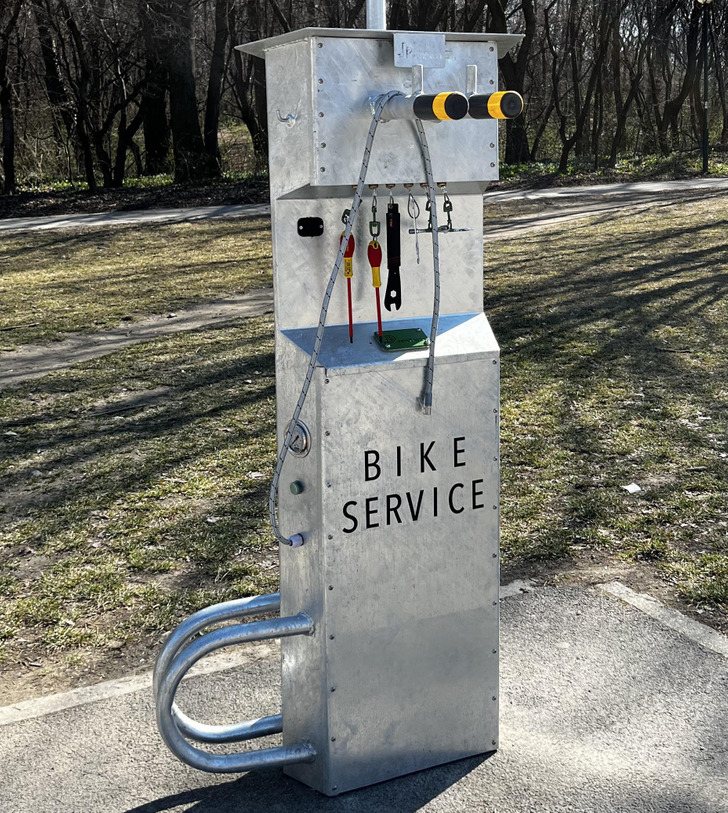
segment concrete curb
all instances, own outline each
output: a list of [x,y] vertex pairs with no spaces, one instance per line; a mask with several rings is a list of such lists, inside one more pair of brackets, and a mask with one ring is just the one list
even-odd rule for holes
[[728,637],[702,623],[692,619],[673,609],[667,607],[657,600],[647,595],[638,593],[619,582],[597,585],[601,590],[628,603],[668,627],[707,649],[728,658]]

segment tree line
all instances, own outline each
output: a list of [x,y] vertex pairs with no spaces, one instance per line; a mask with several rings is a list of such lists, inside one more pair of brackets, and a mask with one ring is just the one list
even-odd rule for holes
[[[255,162],[264,165],[267,146],[264,67],[261,60],[237,53],[233,46],[308,26],[365,27],[364,0],[0,0],[0,116],[2,120],[2,190],[11,194],[19,183],[85,179],[90,189],[121,186],[126,177],[172,173],[177,181],[214,178],[225,169],[219,141],[221,128],[245,128]],[[390,0],[388,16],[389,28],[402,30],[509,31],[525,35],[519,47],[501,59],[502,86],[522,93],[526,101],[526,115],[506,125],[505,160],[511,164],[555,158],[563,171],[572,157],[612,167],[621,155],[667,154],[697,148],[701,126],[702,4],[690,0]],[[725,89],[728,52],[728,3],[717,0],[710,7],[709,47],[711,140],[725,150],[728,143],[728,113]]]

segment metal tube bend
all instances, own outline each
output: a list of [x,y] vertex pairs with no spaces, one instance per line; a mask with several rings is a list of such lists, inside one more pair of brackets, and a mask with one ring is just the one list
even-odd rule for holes
[[[234,600],[209,606],[193,614],[180,624],[168,637],[156,660],[153,678],[153,692],[156,700],[160,675],[166,673],[172,660],[191,638],[201,630],[211,625],[259,613],[277,612],[280,608],[280,593]],[[173,703],[171,712],[177,726],[184,736],[201,742],[220,743],[239,741],[281,732],[282,726],[280,715],[276,715],[229,725],[217,726],[201,724],[188,716]]]
[[[304,612],[295,616],[226,627],[212,631],[193,641],[175,654],[171,662],[163,671],[159,668],[156,692],[156,713],[158,729],[167,746],[182,761],[202,771],[227,773],[241,772],[263,767],[274,767],[313,760],[316,754],[312,745],[305,743],[235,754],[212,754],[190,745],[178,726],[173,709],[175,695],[180,682],[188,670],[200,659],[211,652],[224,647],[247,642],[314,633],[314,622]],[[229,726],[204,726],[186,718],[192,724],[193,738],[208,742],[236,742],[245,727],[247,738],[273,732],[278,726],[278,715],[255,721]]]

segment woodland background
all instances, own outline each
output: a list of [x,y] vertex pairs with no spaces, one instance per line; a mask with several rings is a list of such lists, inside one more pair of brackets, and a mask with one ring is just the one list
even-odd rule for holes
[[[121,187],[131,179],[165,176],[178,182],[265,171],[266,158],[265,85],[263,60],[239,55],[233,46],[306,26],[365,27],[363,0],[0,0],[0,111],[2,119],[1,187],[4,194],[57,182],[89,189]],[[521,47],[501,60],[502,87],[522,92],[527,104],[524,116],[507,124],[503,158],[509,165],[554,160],[563,173],[573,160],[599,167],[612,167],[624,156],[662,156],[699,150],[702,100],[701,4],[690,0],[392,0],[387,17],[391,29],[516,32],[525,34]],[[728,2],[717,0],[710,6],[709,72],[710,147],[724,152],[728,146],[728,112],[725,89],[728,54]]]

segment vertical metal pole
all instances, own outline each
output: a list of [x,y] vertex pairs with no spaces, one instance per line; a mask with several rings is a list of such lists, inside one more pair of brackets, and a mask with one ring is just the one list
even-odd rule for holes
[[709,135],[708,130],[708,44],[710,3],[706,2],[703,6],[703,22],[702,37],[703,59],[703,101],[702,156],[702,173],[707,174],[708,170]]
[[366,0],[366,21],[367,29],[378,30],[387,30],[386,15],[386,0]]

